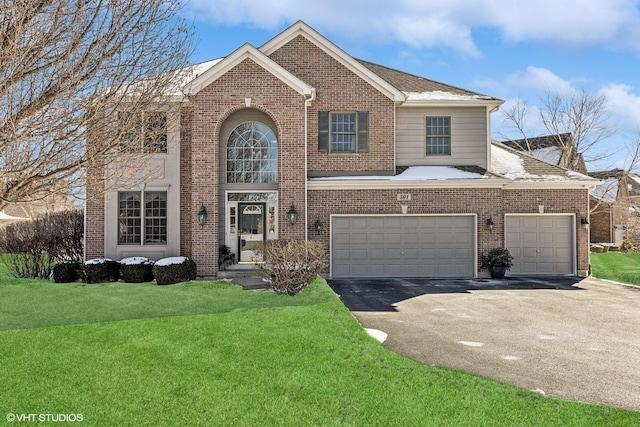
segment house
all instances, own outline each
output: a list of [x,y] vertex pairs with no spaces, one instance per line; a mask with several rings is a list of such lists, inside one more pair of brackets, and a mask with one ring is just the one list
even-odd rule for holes
[[625,238],[625,234],[631,218],[632,209],[631,194],[635,194],[637,190],[634,186],[635,180],[627,173],[620,169],[607,171],[594,172],[589,175],[602,181],[602,183],[590,191],[590,203],[591,215],[590,219],[591,243],[613,243],[619,245]]
[[587,174],[586,164],[582,154],[578,151],[571,133],[562,133],[564,134],[551,135],[515,140],[503,141],[504,144],[515,149],[529,153],[535,157],[545,161],[583,174]]
[[164,122],[167,134],[152,162],[161,169],[147,181],[107,191],[88,186],[86,257],[122,258],[137,255],[155,259],[182,254],[196,260],[200,277],[215,277],[218,273],[218,246],[227,245],[237,256],[240,266],[254,266],[263,240],[304,239],[322,241],[330,253],[329,275],[336,277],[476,277],[484,274],[479,257],[493,247],[508,246],[516,260],[510,274],[586,274],[589,268],[589,233],[581,224],[589,215],[588,191],[599,181],[547,163],[491,140],[491,115],[504,101],[354,58],[303,22],[298,22],[258,48],[247,43],[225,57],[192,67],[193,76],[169,108],[180,110],[179,119]]

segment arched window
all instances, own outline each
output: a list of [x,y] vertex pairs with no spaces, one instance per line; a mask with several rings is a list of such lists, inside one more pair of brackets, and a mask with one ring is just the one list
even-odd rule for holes
[[276,136],[269,127],[259,122],[247,122],[240,125],[232,131],[227,143],[227,183],[277,183],[278,175],[277,157],[278,153]]

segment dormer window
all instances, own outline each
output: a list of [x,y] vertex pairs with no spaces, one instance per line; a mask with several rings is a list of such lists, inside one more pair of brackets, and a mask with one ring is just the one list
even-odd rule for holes
[[451,134],[450,117],[426,117],[426,155],[451,155]]

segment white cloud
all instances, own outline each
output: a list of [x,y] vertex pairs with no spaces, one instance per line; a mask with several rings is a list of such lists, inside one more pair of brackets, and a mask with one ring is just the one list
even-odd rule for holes
[[400,42],[415,47],[439,47],[449,49],[476,58],[480,53],[473,38],[473,29],[496,29],[508,40],[516,42],[537,41],[575,46],[604,46],[612,48],[632,48],[640,53],[640,21],[639,0],[527,0],[506,2],[502,0],[430,0],[404,0],[392,2],[385,0],[270,0],[191,0],[188,7],[196,19],[207,20],[226,25],[242,25],[272,30],[302,19],[322,32],[329,31],[337,36],[389,42]]
[[534,66],[529,66],[526,70],[509,75],[506,80],[506,83],[511,86],[522,88],[534,89],[546,92],[556,92],[560,94],[569,94],[575,91],[571,81],[561,78],[548,69]]
[[606,104],[613,117],[616,121],[618,126],[624,130],[631,131],[640,129],[640,95],[634,94],[631,86],[622,84],[612,83],[603,87],[600,91],[606,98]]

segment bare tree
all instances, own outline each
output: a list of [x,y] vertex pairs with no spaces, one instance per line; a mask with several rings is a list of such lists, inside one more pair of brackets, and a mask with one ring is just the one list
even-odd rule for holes
[[[170,119],[165,111],[162,116],[144,116],[155,109],[160,101],[176,92],[183,77],[179,71],[186,66],[193,50],[191,30],[175,15],[181,6],[178,0],[0,0],[0,186],[0,210],[8,203],[28,201],[46,197],[56,192],[69,193],[80,191],[86,170],[95,165],[106,165],[113,159],[124,158],[121,153],[136,150],[142,154],[163,148],[162,129]],[[140,168],[141,157],[137,156],[130,168]],[[88,134],[93,137],[91,145],[87,145]]]
[[[600,143],[615,134],[616,130],[608,121],[609,117],[604,96],[583,90],[564,95],[557,92],[546,92],[538,112],[538,119],[547,136],[561,151],[561,155],[559,165],[574,171],[581,162],[581,157],[586,161],[593,161],[601,159],[613,153],[602,154],[598,149]],[[531,120],[531,112],[526,101],[519,100],[503,111],[505,127],[516,131],[519,148],[526,151],[532,151],[531,140],[541,135],[531,135],[527,125],[527,120]]]

